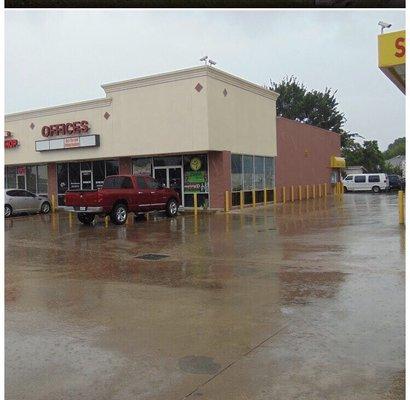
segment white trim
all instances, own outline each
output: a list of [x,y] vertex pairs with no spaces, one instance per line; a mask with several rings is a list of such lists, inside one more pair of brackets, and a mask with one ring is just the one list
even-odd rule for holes
[[215,68],[207,66],[199,66],[201,67],[196,67],[164,73],[133,79],[100,85],[107,94],[115,92],[137,88],[189,79],[203,77],[209,77],[229,84],[267,98],[274,100],[278,99],[278,94],[261,86],[248,81]]
[[26,111],[5,115],[5,122],[9,122],[21,120],[30,118],[34,118],[53,115],[63,113],[75,112],[85,110],[110,106],[112,102],[112,98],[102,98],[98,99],[85,101],[50,107]]

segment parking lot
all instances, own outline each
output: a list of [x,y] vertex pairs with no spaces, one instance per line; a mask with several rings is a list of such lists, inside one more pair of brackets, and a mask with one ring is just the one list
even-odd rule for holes
[[205,399],[210,400],[253,399],[404,399],[405,230],[398,224],[397,195],[347,194],[341,199],[331,197],[225,213],[183,214],[174,219],[153,216],[118,227],[101,221],[91,227],[81,225],[65,213],[13,217],[5,221],[6,381],[7,400],[104,399]]

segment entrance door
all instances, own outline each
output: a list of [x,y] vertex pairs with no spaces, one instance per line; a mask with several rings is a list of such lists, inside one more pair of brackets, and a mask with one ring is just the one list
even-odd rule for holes
[[20,189],[26,189],[26,179],[25,175],[17,175],[17,188]]
[[91,190],[92,188],[92,171],[81,171],[81,190]]
[[180,197],[181,203],[182,208],[184,204],[183,188],[182,167],[178,166],[174,167],[168,166],[166,167],[158,167],[154,168],[154,178],[161,184],[165,184],[166,187],[171,188],[178,192]]

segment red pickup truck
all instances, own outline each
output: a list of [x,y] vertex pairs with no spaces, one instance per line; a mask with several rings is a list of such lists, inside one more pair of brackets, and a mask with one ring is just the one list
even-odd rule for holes
[[97,190],[68,190],[64,196],[65,208],[67,211],[76,212],[80,222],[84,224],[91,224],[97,214],[104,216],[109,215],[111,220],[115,224],[120,225],[125,223],[129,212],[140,213],[155,210],[165,210],[168,216],[172,217],[176,216],[180,202],[179,194],[175,190],[164,187],[150,176],[130,175],[117,175],[106,177],[102,188]]

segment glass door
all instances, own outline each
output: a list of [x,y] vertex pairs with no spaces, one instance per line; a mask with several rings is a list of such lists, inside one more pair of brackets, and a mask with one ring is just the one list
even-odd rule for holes
[[91,190],[92,188],[92,180],[93,182],[92,175],[92,171],[81,171],[81,190]]
[[172,167],[168,168],[168,177],[169,187],[175,190],[175,191],[179,193],[181,204],[182,206],[184,201],[183,197],[182,188],[182,168],[180,167]]
[[26,179],[25,175],[17,175],[17,188],[20,189],[26,189]]
[[178,192],[180,197],[181,205],[183,208],[184,202],[183,188],[182,171],[182,167],[180,166],[171,167],[170,165],[166,167],[158,167],[154,168],[154,178],[161,184],[165,184],[166,187],[171,188]]

